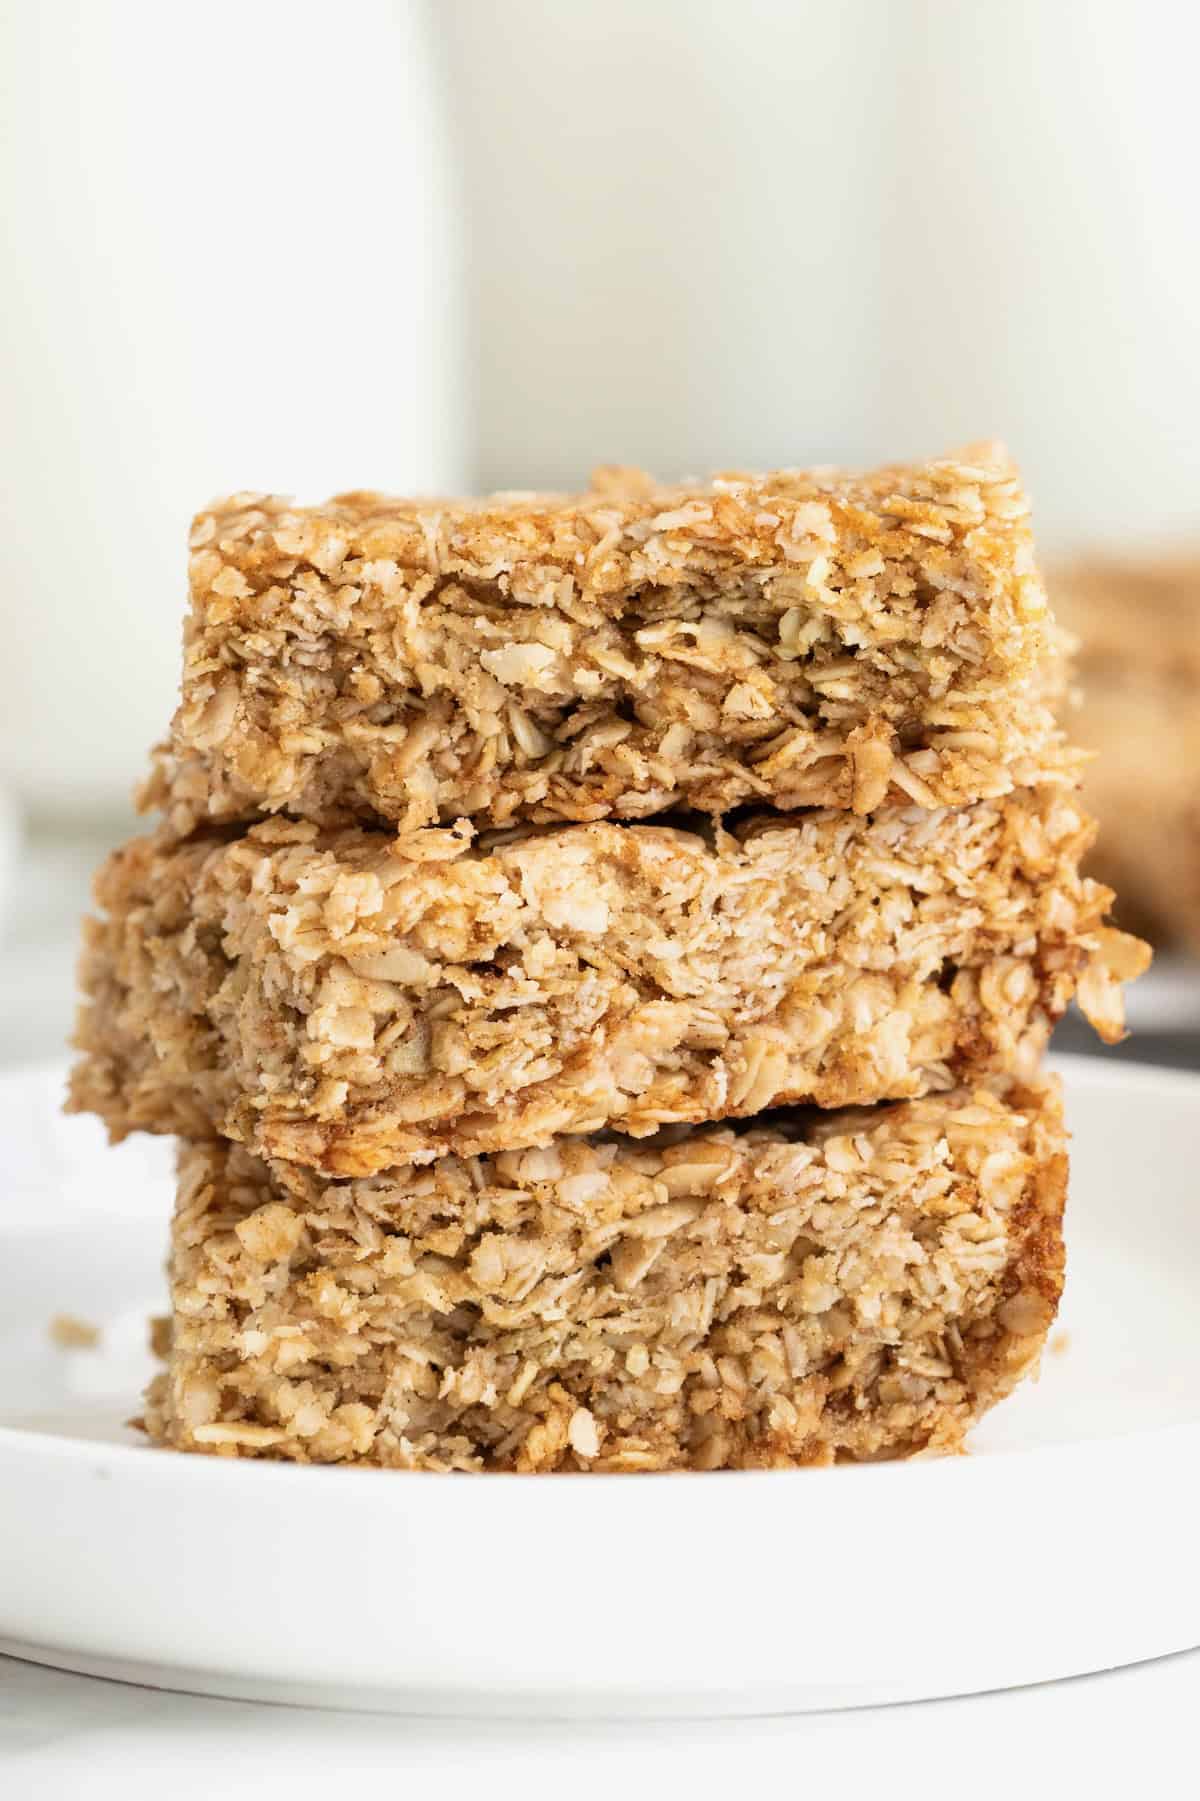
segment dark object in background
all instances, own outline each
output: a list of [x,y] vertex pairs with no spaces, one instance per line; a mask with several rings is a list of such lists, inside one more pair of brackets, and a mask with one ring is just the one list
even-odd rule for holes
[[1109,1059],[1183,1069],[1200,1069],[1200,1024],[1195,1029],[1175,1028],[1160,1030],[1141,1029],[1116,1045],[1102,1045],[1081,1017],[1071,1012],[1061,1023],[1054,1040],[1054,1051],[1099,1056]]

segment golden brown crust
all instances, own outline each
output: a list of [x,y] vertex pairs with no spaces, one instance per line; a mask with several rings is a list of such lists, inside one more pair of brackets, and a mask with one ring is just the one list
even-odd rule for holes
[[1065,1136],[1057,1086],[1040,1084],[1003,1093],[961,1093],[860,1113],[768,1122],[749,1130],[677,1130],[647,1141],[569,1138],[545,1148],[331,1183],[293,1164],[266,1165],[239,1148],[210,1143],[183,1151],[171,1266],[174,1325],[168,1367],[151,1390],[146,1419],[152,1435],[177,1448],[221,1454],[436,1469],[631,1470],[775,1467],[954,1450],[974,1420],[1035,1365],[1061,1293]]
[[999,794],[1026,780],[1055,737],[1048,700],[1061,684],[1061,660],[1033,559],[1027,504],[1011,462],[987,445],[950,459],[856,476],[834,470],[727,476],[684,488],[659,488],[620,473],[584,496],[494,496],[482,502],[411,502],[355,493],[307,510],[270,496],[235,495],[195,521],[182,701],[145,804],[163,807],[176,831],[280,810],[331,824],[360,818],[417,827],[466,815],[487,824],[648,816],[682,804],[715,814],[749,801],[788,809],[824,804],[867,812],[888,799],[936,807]]
[[261,1151],[344,1174],[366,1174],[398,1162],[548,1143],[555,1134],[615,1127],[640,1137],[665,1124],[742,1116],[785,1103],[862,1104],[1034,1069],[1052,1025],[1075,992],[1105,1035],[1120,1034],[1120,979],[1139,972],[1144,951],[1103,925],[1108,892],[1077,873],[1091,834],[1066,766],[1037,788],[945,813],[885,808],[868,819],[835,812],[752,821],[730,834],[600,824],[515,832],[491,848],[468,848],[467,830],[427,831],[409,839],[276,821],[230,841],[136,840],[109,860],[96,889],[107,918],[90,926],[73,1104],[100,1113],[116,1136],[137,1127],[196,1136],[217,1128]]

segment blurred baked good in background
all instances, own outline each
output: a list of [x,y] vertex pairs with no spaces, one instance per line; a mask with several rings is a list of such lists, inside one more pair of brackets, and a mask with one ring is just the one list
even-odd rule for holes
[[1200,953],[1200,540],[1189,546],[1138,555],[1097,555],[1079,559],[1052,572],[1049,587],[1060,619],[1078,637],[1078,708],[1070,724],[1079,744],[1099,753],[1087,776],[1086,791],[1100,826],[1098,846],[1089,863],[1090,871],[1118,891],[1120,920],[1160,945]]

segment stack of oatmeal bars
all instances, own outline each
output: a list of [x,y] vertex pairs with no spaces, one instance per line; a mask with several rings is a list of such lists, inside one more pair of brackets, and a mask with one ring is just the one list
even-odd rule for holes
[[354,492],[314,509],[240,493],[196,519],[181,703],[145,794],[161,821],[103,867],[87,938],[73,1106],[100,1114],[116,1138],[141,1128],[181,1139],[166,1366],[146,1401],[149,1433],[178,1449],[447,1470],[635,1470],[819,1464],[956,1448],[971,1422],[1035,1364],[1062,1288],[1066,1141],[1058,1087],[1038,1068],[1053,1023],[1074,995],[1104,1038],[1121,1033],[1120,982],[1143,967],[1144,947],[1104,923],[1110,892],[1079,873],[1093,831],[1079,803],[1080,760],[1054,723],[1066,667],[1033,560],[1027,502],[1004,454],[983,446],[952,460],[858,474],[787,471],[664,490],[632,470],[600,470],[589,493],[434,504]]

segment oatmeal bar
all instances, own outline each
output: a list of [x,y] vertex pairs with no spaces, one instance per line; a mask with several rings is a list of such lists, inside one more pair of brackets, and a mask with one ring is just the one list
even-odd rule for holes
[[1103,823],[1095,856],[1088,861],[1101,879],[1117,886],[1120,918],[1155,942],[1200,950],[1200,682],[1191,693],[1178,684],[1151,682],[1140,688],[1128,683],[1105,683],[1091,677],[1077,728],[1081,742],[1099,753],[1087,773],[1086,799]]
[[1094,867],[1102,879],[1118,888],[1120,916],[1158,942],[1185,945],[1200,953],[1200,549],[1191,555],[1088,562],[1063,570],[1056,585],[1067,621],[1081,640],[1080,671],[1082,706],[1071,725],[1083,746],[1098,753],[1087,774],[1086,794],[1102,825]]
[[1083,558],[1053,571],[1053,596],[1064,625],[1078,637],[1080,664],[1089,679],[1099,673],[1112,680],[1136,682],[1151,675],[1182,682],[1196,688],[1200,683],[1200,545],[1173,553]]
[[1062,1288],[1065,1136],[1057,1087],[1040,1085],[1005,1094],[960,1092],[858,1113],[782,1116],[746,1129],[670,1130],[652,1139],[566,1138],[544,1148],[330,1183],[296,1164],[264,1163],[242,1148],[212,1143],[183,1150],[171,1265],[173,1320],[167,1367],[150,1392],[145,1423],[154,1437],[186,1451],[447,1470],[642,1470],[823,1464],[956,1448],[970,1424],[1035,1365]]
[[1028,1073],[1074,991],[1105,1037],[1120,1035],[1120,981],[1143,967],[1145,948],[1103,925],[1109,892],[1077,873],[1092,832],[1064,769],[1062,780],[948,812],[887,808],[865,819],[834,810],[702,831],[608,823],[518,830],[491,847],[470,845],[468,828],[430,828],[409,838],[272,820],[231,841],[140,839],[115,853],[97,880],[103,919],[90,923],[73,1105],[100,1113],[117,1137],[136,1127],[202,1137],[215,1127],[258,1151],[346,1175],[365,1175],[401,1162],[547,1144],[554,1135],[613,1127],[640,1137],[668,1124],[754,1114],[777,1104],[857,1105],[948,1088],[986,1072]]
[[329,824],[382,820],[410,829],[467,815],[484,824],[648,816],[679,805],[714,814],[743,803],[873,809],[888,799],[931,807],[997,795],[1025,782],[1054,734],[1049,700],[1061,685],[1061,655],[1034,563],[1027,502],[1011,462],[986,445],[951,459],[857,476],[829,469],[726,476],[701,485],[663,489],[633,472],[609,471],[583,496],[498,495],[479,502],[418,502],[356,492],[308,509],[271,496],[237,494],[194,523],[182,701],[145,804],[163,807],[175,831],[281,811]]

